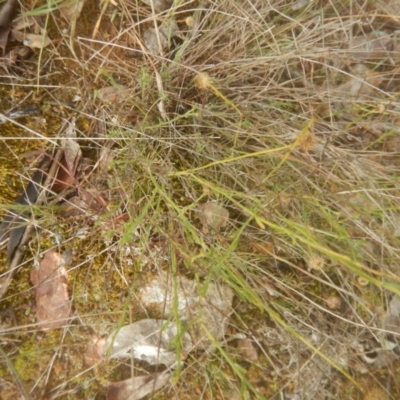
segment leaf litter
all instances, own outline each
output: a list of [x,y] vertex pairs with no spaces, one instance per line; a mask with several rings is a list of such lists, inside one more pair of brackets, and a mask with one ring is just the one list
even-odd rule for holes
[[[286,322],[339,366],[363,374],[369,371],[365,366],[354,366],[354,354],[369,356],[368,348],[362,344],[358,336],[363,329],[357,330],[365,313],[369,318],[372,313],[362,302],[352,302],[353,298],[359,300],[363,295],[356,292],[349,296],[336,287],[337,280],[345,279],[347,291],[353,291],[353,285],[360,290],[370,291],[373,286],[367,279],[349,274],[346,263],[331,259],[334,251],[345,246],[345,242],[337,244],[335,234],[329,235],[329,250],[324,268],[306,268],[308,257],[316,248],[304,250],[308,246],[325,249],[323,233],[335,227],[314,226],[316,220],[320,221],[321,215],[328,210],[330,203],[325,198],[317,217],[313,216],[313,209],[307,209],[307,199],[317,202],[325,191],[341,190],[348,201],[353,188],[357,189],[358,180],[362,176],[373,175],[382,167],[368,169],[368,163],[362,164],[365,148],[353,160],[347,149],[342,136],[353,138],[359,133],[364,136],[368,129],[376,131],[377,143],[372,144],[380,150],[378,138],[396,131],[396,118],[389,122],[380,122],[384,115],[391,112],[388,103],[377,105],[373,103],[386,89],[391,96],[397,79],[395,74],[388,78],[396,62],[396,44],[394,40],[393,29],[384,22],[376,23],[380,30],[375,30],[373,18],[368,22],[370,26],[358,24],[335,30],[333,39],[323,35],[324,43],[315,37],[310,39],[321,46],[316,55],[309,51],[305,53],[298,46],[305,43],[301,36],[311,33],[301,25],[292,25],[301,15],[291,14],[289,26],[279,22],[282,15],[280,6],[266,12],[263,7],[254,8],[257,12],[250,18],[261,17],[263,30],[257,34],[257,23],[252,24],[238,36],[249,39],[249,46],[238,51],[230,45],[237,39],[227,23],[221,30],[219,24],[228,16],[233,20],[228,23],[235,25],[235,9],[225,9],[223,3],[214,2],[201,9],[186,14],[182,3],[177,8],[182,15],[182,21],[178,21],[181,27],[184,20],[195,21],[191,39],[187,36],[190,52],[183,52],[184,46],[174,53],[173,68],[155,67],[153,62],[166,62],[155,57],[144,67],[153,69],[157,77],[158,93],[153,97],[137,85],[146,85],[145,80],[137,82],[126,71],[134,65],[128,57],[113,58],[111,50],[103,59],[105,52],[92,42],[93,49],[86,48],[82,53],[85,65],[84,75],[93,77],[93,81],[85,88],[91,97],[95,86],[100,88],[99,103],[84,109],[82,114],[91,115],[99,109],[106,110],[108,105],[115,104],[118,108],[133,107],[135,90],[149,97],[149,106],[144,118],[131,128],[127,126],[121,131],[112,114],[100,113],[95,115],[94,119],[102,119],[109,129],[105,136],[109,135],[115,146],[107,150],[114,155],[109,157],[110,165],[103,166],[103,175],[101,179],[95,175],[75,192],[76,196],[65,200],[74,203],[76,199],[84,201],[76,205],[85,212],[75,215],[76,229],[85,229],[88,233],[87,238],[90,243],[88,256],[90,267],[84,287],[89,287],[104,279],[109,286],[88,289],[85,294],[78,284],[74,289],[76,296],[74,300],[78,304],[81,297],[97,296],[95,305],[102,308],[116,292],[122,292],[137,281],[126,259],[115,250],[117,241],[128,242],[143,259],[148,252],[154,236],[166,236],[168,244],[163,246],[169,250],[163,252],[163,267],[159,266],[149,273],[150,266],[135,262],[135,273],[147,274],[151,276],[146,285],[135,290],[135,304],[139,303],[144,314],[149,315],[156,309],[158,319],[146,318],[125,326],[110,334],[125,318],[115,321],[106,307],[97,313],[98,320],[110,318],[111,326],[99,328],[98,335],[103,335],[101,339],[93,339],[94,355],[87,354],[85,358],[106,361],[108,355],[115,350],[115,361],[120,355],[131,359],[136,358],[154,365],[162,359],[166,366],[172,367],[179,357],[185,359],[186,353],[200,349],[210,355],[215,347],[225,346],[218,355],[224,356],[230,349],[224,339],[229,330],[228,320],[231,324],[234,291],[241,295],[241,302],[246,296],[260,306],[258,295],[263,296],[262,305],[279,311]],[[318,352],[314,352],[300,340],[296,340],[283,329],[272,328],[267,313],[256,313],[251,309],[236,313],[243,320],[246,331],[257,336],[257,343],[262,345],[259,355],[252,339],[240,339],[235,349],[239,355],[261,370],[277,389],[276,393],[267,392],[269,397],[283,396],[290,398],[316,398],[320,395],[330,399],[334,394],[334,387],[338,380],[333,380],[330,388],[326,378],[334,376],[334,369],[324,361]],[[119,45],[129,52],[129,45],[142,37],[150,53],[158,56],[166,50],[171,35],[163,33],[164,18],[171,18],[161,11],[169,8],[172,4],[153,2],[143,11],[141,3],[129,4],[131,14],[148,16],[150,8],[153,19],[153,9],[157,14],[157,28],[148,28],[155,21],[136,22],[128,40],[124,34],[128,28],[124,25],[120,38],[117,34],[110,43],[106,43],[112,31],[103,28],[108,28],[106,15],[113,12],[113,17],[124,15],[118,2],[106,2],[108,7],[102,19],[104,26],[100,26],[98,38],[108,38],[100,46],[109,47],[116,53]],[[262,142],[269,135],[283,138],[278,147],[286,145],[288,138],[296,128],[292,123],[299,111],[299,104],[307,110],[303,116],[312,115],[318,122],[313,127],[313,146],[300,145],[303,154],[293,147],[288,155],[283,154],[282,162],[274,165],[267,156],[258,166],[257,150],[264,155],[271,153],[270,143]],[[357,215],[353,220],[350,213],[356,211],[362,215],[364,203],[352,210],[344,209],[342,201],[337,201],[332,209],[335,215],[343,214],[348,224],[357,219],[357,227],[352,234],[356,239],[351,254],[368,254],[359,250],[359,242],[370,240],[364,227],[368,226],[391,239],[384,226],[375,226],[376,221],[365,221]],[[156,390],[155,375],[148,373],[137,380],[132,379],[108,383],[109,398],[140,398],[136,392],[148,382],[154,389],[144,390],[143,396]],[[201,281],[196,269],[207,252],[221,262],[227,260],[230,277],[224,276],[231,286],[221,283],[216,279]],[[223,95],[212,99],[202,93],[199,99],[192,86],[193,76],[204,70],[211,77]],[[274,42],[262,42],[272,55],[267,57],[267,69],[264,57],[261,65],[257,65],[258,49],[256,54],[251,54],[253,29],[257,41],[264,41],[271,32],[273,37],[279,39],[279,52],[284,52],[284,61],[281,53],[275,57]],[[387,312],[381,312],[380,326],[397,334],[398,317],[396,309],[396,300],[392,297]],[[177,202],[171,201],[166,205],[159,203],[148,210],[143,206],[161,183],[164,192],[157,192],[157,196],[166,198],[177,184],[180,189]],[[92,76],[90,69],[97,56],[122,85],[113,85],[111,91],[104,80],[100,83],[96,64]],[[72,175],[73,187],[77,178],[75,160],[80,158],[79,146],[64,148],[64,166]],[[235,119],[238,115],[231,115],[222,106],[237,103],[240,110],[251,110],[244,131],[251,132],[251,136],[240,137],[243,133],[241,124],[236,125]],[[351,325],[348,335],[339,336],[335,328],[347,318],[351,319],[350,312],[342,312],[345,307],[362,311],[356,317],[357,324]],[[173,176],[176,171],[193,170],[193,166],[186,164],[186,160],[195,156],[195,164],[202,166],[199,174],[185,175],[194,179],[177,179],[172,185],[165,176]],[[93,209],[90,200],[82,200],[83,193],[104,203],[106,212],[96,220],[86,217]],[[258,129],[256,119],[272,110],[279,116],[272,121],[279,121],[278,127],[282,126],[282,132],[272,124],[266,129]],[[393,13],[384,17],[392,23],[396,21],[394,10],[395,3],[376,2],[372,7],[382,13]],[[305,13],[313,10],[315,2],[298,1],[285,8],[285,13],[302,8]],[[228,245],[221,248],[214,240],[219,231],[226,227],[231,228],[226,238]],[[319,279],[320,288],[325,286],[327,278],[330,284],[329,289],[338,289],[339,293],[332,291],[321,293],[310,284],[310,279]],[[396,349],[396,343],[387,335],[378,336],[382,342],[379,349]],[[177,353],[174,345],[178,337],[184,338],[192,344],[182,353]],[[239,160],[243,155],[255,162],[241,165],[238,170],[230,169],[236,155]],[[382,264],[387,259],[394,259],[394,246],[387,255],[384,242],[379,242]],[[240,225],[244,214],[247,218],[253,212],[261,222],[257,224]],[[210,180],[210,191],[200,194],[196,191],[202,179]],[[193,210],[204,198],[204,194],[210,200],[198,207],[193,221],[186,218],[188,209]],[[283,191],[288,200],[282,208],[275,208],[274,197],[280,196]],[[214,14],[218,26],[209,28],[200,21],[199,15],[205,20]],[[236,364],[231,363],[229,367],[238,372],[235,376],[245,388],[247,384]],[[372,201],[374,212],[379,213],[380,202],[387,193],[381,188],[380,198]],[[351,165],[349,193],[339,186],[346,182],[346,168]],[[178,219],[184,221],[184,228],[174,226],[169,232],[163,222],[167,221],[172,224]],[[164,121],[153,122],[158,129],[150,129],[148,117],[154,113]],[[227,147],[228,162],[216,163],[208,168],[210,161],[218,160]],[[298,190],[298,181],[305,185],[311,181],[312,187],[307,195]],[[105,263],[100,268],[92,259],[103,257],[104,248],[108,249]],[[161,338],[164,331],[171,334],[164,337],[162,347],[156,347],[153,338]],[[267,169],[273,171],[265,185],[259,177]],[[226,182],[236,182],[229,189],[241,187],[232,196],[226,195],[228,187]],[[182,128],[189,125],[193,131],[182,131],[171,140],[171,132]],[[111,210],[124,216],[126,224],[113,224],[119,217],[112,214]],[[392,192],[392,202],[384,208],[391,212],[396,210],[395,196]],[[166,264],[177,269],[172,278],[163,269]],[[129,160],[124,166],[116,156],[125,152]],[[254,244],[247,247],[242,242],[241,232]],[[163,106],[159,113],[153,112],[153,105],[162,101]],[[321,310],[325,305],[329,309],[327,313],[333,321],[323,317]],[[91,146],[92,126],[84,131]],[[272,20],[279,25],[265,29],[265,21]],[[313,95],[312,100],[324,104],[311,105],[308,91],[311,87]],[[97,239],[104,247],[89,240],[97,234],[93,231],[101,232]],[[373,196],[375,188],[368,190],[364,188],[358,192]],[[317,170],[323,181],[323,191],[319,185],[318,177],[312,174]],[[295,227],[303,228],[292,236],[286,232]],[[270,285],[274,290],[274,295],[270,294],[264,282],[274,282]],[[211,152],[207,153],[206,142],[212,136]],[[265,81],[259,81],[253,86],[252,80],[259,76],[264,76]],[[220,382],[207,382],[205,386],[220,387]],[[119,298],[115,310],[121,311],[124,307]],[[233,330],[242,325],[235,320],[230,326]],[[222,383],[234,382],[226,368],[227,380]],[[154,222],[156,213],[162,214],[162,221]],[[213,267],[207,264],[203,267],[212,275]],[[260,279],[256,272],[268,275],[266,280]],[[248,287],[255,288],[256,295],[251,289],[243,290],[245,280]],[[96,321],[89,326],[93,330],[97,330],[98,326]],[[113,275],[122,276],[125,287]],[[268,92],[268,102],[262,97],[263,91]],[[201,367],[199,362],[196,371],[201,378]],[[242,21],[254,22],[244,14]],[[251,64],[244,64],[247,56],[252,59]],[[67,241],[75,237],[68,230]],[[304,307],[305,324],[300,321]],[[240,71],[246,71],[251,78],[247,79]],[[184,83],[177,79],[182,76],[188,77]],[[37,386],[42,390],[47,386],[38,382]],[[186,146],[191,153],[180,153]],[[160,128],[169,123],[168,132]],[[300,176],[293,177],[294,171],[301,171]],[[163,169],[170,172],[162,174],[156,172]],[[212,173],[206,176],[215,166],[215,178]],[[202,40],[203,47],[199,48],[196,43]],[[162,168],[153,167],[158,163],[163,163]],[[85,51],[93,54],[85,59]],[[375,266],[377,273],[381,273],[380,266]],[[380,295],[387,294],[382,286]],[[196,30],[200,25],[201,30],[196,37]],[[276,76],[286,77],[276,82]],[[82,100],[88,94],[82,90]],[[249,100],[249,104],[242,103],[243,98]],[[280,108],[285,109],[286,114],[280,114]],[[274,375],[269,375],[269,369],[274,369]],[[284,275],[283,270],[290,270],[290,274]],[[281,96],[273,93],[278,88]],[[150,174],[155,186],[150,185]],[[332,273],[335,269],[344,275]],[[147,146],[141,147],[144,138]],[[233,397],[228,389],[226,396]],[[144,194],[142,199],[139,194],[142,189]],[[252,203],[252,197],[257,198],[257,202]],[[362,278],[369,286],[361,284]],[[167,373],[164,378],[169,381],[170,377]],[[77,41],[85,41],[81,35]],[[51,95],[57,97],[57,89]],[[352,100],[346,102],[349,93]],[[65,288],[57,290],[65,294]],[[258,104],[263,104],[262,109],[258,109]],[[186,121],[186,112],[191,116]],[[232,131],[237,136],[232,140]],[[267,353],[268,363],[263,357]],[[107,240],[103,237],[103,233],[108,235]],[[253,10],[246,10],[249,16]],[[182,63],[176,61],[182,56]],[[303,96],[306,101],[297,100]],[[349,343],[349,336],[355,339]],[[301,247],[302,240],[307,246]],[[371,366],[378,363],[369,361]],[[144,38],[148,35],[152,42]],[[381,366],[389,366],[382,361]],[[336,56],[331,58],[329,51]],[[168,146],[163,149],[164,141]],[[373,292],[374,299],[379,297]],[[250,376],[251,382],[257,381]],[[174,8],[168,14],[174,14]],[[330,175],[324,175],[328,169]],[[223,275],[227,271],[218,271]],[[256,99],[251,104],[250,98]],[[308,170],[301,170],[307,165]],[[320,235],[314,238],[313,233]],[[365,10],[367,16],[370,9]],[[195,141],[197,146],[191,147]],[[204,374],[209,378],[212,374]],[[329,164],[326,171],[325,163]],[[310,298],[309,303],[304,297]],[[379,19],[383,16],[373,16]],[[322,75],[328,79],[322,80]],[[185,99],[180,103],[179,98]],[[304,268],[304,272],[297,272]],[[130,372],[138,370],[132,368]],[[223,125],[228,121],[228,126]]]
[[36,302],[36,312],[38,328],[44,331],[60,328],[68,324],[71,313],[71,303],[68,291],[68,281],[67,272],[65,266],[65,261],[62,255],[53,250],[49,250],[41,261],[38,269],[32,269],[30,278],[35,290]]

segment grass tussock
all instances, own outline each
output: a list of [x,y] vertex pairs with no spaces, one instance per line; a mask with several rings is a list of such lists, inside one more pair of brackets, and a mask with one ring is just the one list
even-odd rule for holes
[[[96,217],[65,217],[53,204],[34,212],[36,231],[24,264],[31,265],[50,246],[73,250],[73,265],[68,274],[75,318],[62,330],[43,335],[35,325],[32,294],[25,269],[21,269],[1,305],[1,355],[0,384],[7,393],[20,393],[27,398],[103,398],[106,382],[136,374],[133,363],[109,361],[96,368],[86,368],[82,355],[92,335],[105,335],[117,327],[145,317],[135,297],[136,290],[161,271],[198,280],[200,294],[210,282],[221,282],[234,290],[235,300],[224,340],[211,339],[214,351],[192,353],[169,385],[153,398],[235,398],[346,399],[399,398],[398,361],[395,351],[385,350],[385,317],[392,297],[400,294],[399,169],[399,47],[395,32],[400,23],[383,5],[347,0],[307,3],[297,9],[290,0],[267,2],[262,0],[176,1],[162,13],[138,1],[98,2],[87,0],[80,18],[68,22],[59,15],[59,2],[25,3],[27,15],[40,15],[53,42],[49,48],[36,50],[29,60],[1,70],[2,89],[8,109],[39,101],[45,121],[27,118],[15,134],[10,123],[1,141],[7,173],[20,169],[19,155],[28,148],[49,146],[45,138],[59,139],[63,120],[76,115],[79,141],[85,156],[98,165],[81,184],[107,204],[90,212]],[[230,213],[227,222],[209,226],[202,219],[202,207],[211,201]],[[143,38],[149,27],[155,29],[157,54],[151,54]],[[256,351],[253,358],[236,344],[245,337]],[[103,87],[113,87],[117,93],[106,101],[101,100]],[[365,361],[370,352],[378,352],[378,361]],[[9,203],[11,197],[6,191],[2,203]]]

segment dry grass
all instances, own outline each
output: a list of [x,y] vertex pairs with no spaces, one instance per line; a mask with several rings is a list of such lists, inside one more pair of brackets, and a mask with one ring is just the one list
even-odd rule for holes
[[[37,215],[38,236],[30,245],[33,259],[55,243],[55,235],[61,236],[61,248],[73,249],[76,255],[70,274],[72,300],[79,322],[45,336],[36,329],[26,268],[21,270],[2,304],[2,357],[5,362],[0,372],[3,393],[22,393],[31,398],[104,398],[104,383],[136,373],[129,365],[107,364],[95,369],[84,367],[82,355],[92,334],[104,335],[117,326],[139,318],[134,293],[139,284],[162,269],[200,280],[223,281],[235,291],[234,311],[225,340],[215,344],[215,352],[191,355],[175,380],[154,398],[211,398],[365,399],[375,392],[389,399],[399,398],[399,364],[394,352],[379,352],[379,363],[368,364],[362,355],[382,346],[385,311],[394,293],[400,294],[399,191],[399,69],[400,47],[395,41],[389,52],[359,47],[378,30],[393,36],[400,22],[382,8],[359,1],[315,1],[295,11],[292,1],[232,0],[175,2],[171,9],[153,16],[151,8],[138,1],[103,2],[103,13],[95,1],[88,0],[74,27],[74,41],[65,30],[69,25],[46,2],[42,17],[47,22],[53,47],[36,51],[32,58],[18,66],[3,68],[1,92],[7,94],[5,109],[40,101],[47,125],[28,119],[22,123],[44,137],[39,141],[27,130],[11,131],[12,124],[2,125],[4,157],[13,160],[12,171],[21,170],[18,155],[27,148],[47,145],[45,137],[57,138],[62,120],[76,114],[83,151],[97,162],[100,153],[108,157],[85,184],[105,199],[109,209],[98,213],[96,220],[64,218],[52,208]],[[156,27],[159,36],[162,23],[177,21],[178,35],[167,38],[171,46],[158,55],[149,54],[142,39],[147,28]],[[199,206],[210,200],[229,210],[229,223],[218,231],[204,229],[199,218]],[[125,85],[130,93],[120,101],[101,102],[97,91],[103,87]],[[257,359],[247,360],[234,344],[240,334],[252,340],[257,351]],[[76,236],[77,230],[90,225],[84,240]],[[25,1],[27,10],[38,9],[39,3]],[[24,137],[23,145],[6,137]],[[81,100],[70,103],[77,94]]]

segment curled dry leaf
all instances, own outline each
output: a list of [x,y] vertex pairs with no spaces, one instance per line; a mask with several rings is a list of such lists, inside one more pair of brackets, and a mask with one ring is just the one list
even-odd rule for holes
[[64,266],[65,262],[62,256],[54,250],[50,250],[45,255],[38,268],[31,271],[31,281],[35,286],[36,297],[37,319],[40,329],[45,330],[57,329],[65,324],[71,313],[71,306],[68,294],[68,289],[67,272]]
[[119,104],[128,99],[129,97],[129,91],[127,87],[121,85],[119,86],[111,86],[102,88],[97,91],[97,96],[102,102],[110,104]]
[[148,395],[160,389],[168,383],[171,377],[171,373],[166,372],[152,374],[139,376],[122,381],[116,382],[110,382],[108,386],[107,400],[139,400]]
[[112,358],[128,358],[133,357],[153,365],[163,364],[167,366],[172,366],[176,361],[176,355],[173,344],[178,340],[182,343],[182,349],[184,353],[188,353],[192,347],[191,337],[186,333],[180,332],[176,324],[167,320],[145,319],[123,327],[109,336],[106,341],[102,356],[108,356]]
[[199,218],[203,226],[206,230],[210,228],[216,231],[226,226],[228,222],[229,218],[229,212],[223,207],[214,202],[208,202],[199,206]]
[[157,277],[143,287],[138,290],[137,294],[138,298],[145,310],[151,310],[163,314],[166,318],[175,316],[175,308],[181,320],[186,322],[189,327],[188,331],[196,348],[206,350],[213,344],[207,334],[207,331],[212,334],[215,340],[221,339],[225,334],[229,316],[232,312],[233,291],[227,285],[211,282],[208,284],[206,292],[200,295],[201,286],[198,282],[182,277],[176,277],[177,282],[176,290],[172,279],[167,273],[161,272]]

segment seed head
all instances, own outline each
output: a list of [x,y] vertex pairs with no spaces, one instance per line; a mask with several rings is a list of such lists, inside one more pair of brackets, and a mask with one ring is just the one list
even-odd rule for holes
[[203,90],[208,89],[211,85],[211,81],[210,76],[206,73],[202,72],[198,74],[197,74],[194,80],[195,84],[195,85],[198,89]]

